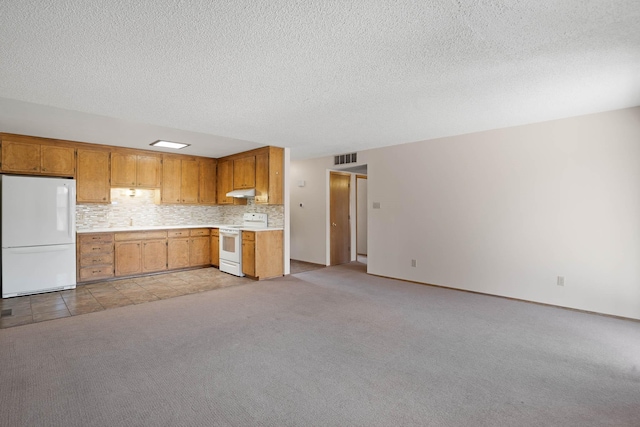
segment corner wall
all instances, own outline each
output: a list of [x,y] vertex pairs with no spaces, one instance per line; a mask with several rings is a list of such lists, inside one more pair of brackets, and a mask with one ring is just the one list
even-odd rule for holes
[[[377,149],[359,153],[368,166],[368,273],[632,318],[640,319],[640,107]],[[292,220],[292,259],[302,252],[310,262],[321,262],[325,249],[325,194],[322,189],[313,187],[313,199],[295,191],[296,179],[322,178],[331,164],[331,158],[295,162],[292,184],[292,211],[297,210],[296,201],[305,202],[310,215]],[[564,276],[564,286],[557,286],[557,276]],[[371,209],[375,202],[380,203],[380,209]],[[411,267],[411,259],[417,260],[417,267]]]
[[[586,310],[640,319],[640,107],[611,112],[409,144],[369,151],[369,273]],[[557,286],[557,275],[565,278],[564,286]],[[381,209],[371,209],[372,202],[380,202]],[[417,259],[417,267],[411,268],[411,259]]]

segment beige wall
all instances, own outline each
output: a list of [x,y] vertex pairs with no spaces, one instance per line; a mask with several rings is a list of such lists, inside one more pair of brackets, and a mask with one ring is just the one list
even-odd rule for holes
[[[640,107],[622,110],[359,152],[359,156],[368,166],[368,273],[640,319],[640,139]],[[315,201],[313,214],[306,217],[297,216],[295,203],[292,209],[292,259],[300,253],[318,258],[327,243],[322,241],[326,194],[319,183],[304,198]],[[331,158],[293,162],[298,175],[321,180]],[[557,286],[557,276],[565,276],[565,286]],[[371,209],[373,202],[380,202],[381,209]],[[411,267],[411,259],[417,259],[417,267]]]

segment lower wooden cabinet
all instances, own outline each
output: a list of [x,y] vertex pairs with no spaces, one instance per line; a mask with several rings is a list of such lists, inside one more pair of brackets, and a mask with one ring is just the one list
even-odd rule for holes
[[129,276],[162,271],[167,269],[167,230],[154,230],[152,231],[139,231],[115,233],[115,277]]
[[187,237],[168,238],[168,268],[169,270],[189,267],[189,238]]
[[115,276],[128,276],[142,273],[141,241],[132,241],[128,242],[115,242]]
[[168,231],[168,252],[167,256],[168,270],[183,268],[210,265],[210,232],[208,228],[200,228],[196,229],[177,229]]
[[215,266],[219,266],[219,229],[212,229],[211,232],[210,246],[211,252],[211,256],[210,263]]
[[210,265],[211,254],[210,251],[210,233],[209,229],[190,229],[189,256],[190,266],[197,266]]
[[283,245],[283,232],[274,230],[272,231],[258,231],[260,232],[246,231],[242,231],[242,268],[245,275],[257,278],[258,280],[282,276],[284,272]]
[[114,237],[113,233],[93,233],[89,234],[79,234],[77,240],[77,251],[78,255],[77,263],[78,269],[77,278],[77,282],[80,283],[110,278],[114,276]]
[[167,258],[168,248],[166,239],[158,239],[156,240],[142,241],[142,273],[163,271],[167,269]]

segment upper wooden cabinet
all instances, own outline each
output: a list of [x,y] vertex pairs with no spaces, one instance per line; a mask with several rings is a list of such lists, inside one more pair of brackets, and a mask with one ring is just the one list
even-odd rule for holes
[[233,198],[225,196],[227,193],[233,190],[233,161],[225,160],[227,161],[218,161],[217,172],[217,200],[218,204],[233,204]]
[[199,191],[198,202],[201,204],[216,204],[216,181],[217,181],[216,177],[217,173],[216,168],[217,161],[215,159],[203,158],[199,160],[200,179],[199,180]]
[[284,149],[277,147],[266,147],[268,148],[255,156],[256,162],[255,186],[256,190],[255,204],[284,204],[283,193],[283,187]]
[[183,158],[178,156],[164,155],[162,162],[162,203],[175,204],[194,204],[198,203],[199,187],[199,181],[200,177],[198,160],[194,158]]
[[1,153],[2,159],[1,168],[3,172],[40,175],[71,177],[75,176],[76,151],[75,147],[52,140],[30,137],[7,135],[2,135],[2,146]]
[[246,204],[246,199],[242,199],[227,197],[226,193],[238,189],[255,188],[256,193],[255,198],[255,204],[284,204],[283,192],[284,178],[283,174],[284,168],[284,149],[277,147],[266,147],[237,154],[218,160],[218,204]]
[[77,203],[110,203],[110,152],[105,150],[95,150],[78,148],[77,153],[77,171],[76,175],[77,185]]
[[256,156],[249,156],[236,159],[233,162],[233,189],[243,189],[254,188],[256,184]]
[[158,155],[116,151],[112,152],[111,163],[111,185],[114,187],[129,187],[156,188],[160,187],[161,169],[161,157]]

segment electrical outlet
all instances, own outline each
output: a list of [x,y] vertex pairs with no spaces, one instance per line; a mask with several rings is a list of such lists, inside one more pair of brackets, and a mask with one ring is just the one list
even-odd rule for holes
[[558,276],[557,279],[557,285],[560,286],[564,286],[565,282],[565,280],[564,276]]
[[414,259],[412,259],[411,262],[411,267],[416,267],[417,265],[417,261]]

